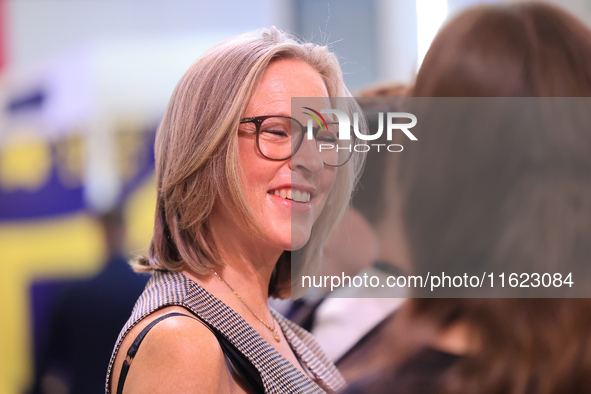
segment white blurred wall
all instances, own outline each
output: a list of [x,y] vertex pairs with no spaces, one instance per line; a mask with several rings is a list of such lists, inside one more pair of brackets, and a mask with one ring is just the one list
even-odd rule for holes
[[288,2],[269,0],[219,0],[213,1],[199,0],[24,0],[6,0],[8,61],[17,67],[27,66],[81,43],[108,39],[156,37],[160,39],[164,37],[184,34],[232,30],[239,32],[243,32],[275,24],[284,28],[289,24],[289,18],[285,16],[283,4]]
[[[345,68],[347,82],[355,89],[381,81],[410,82],[417,66],[417,16],[415,0],[290,0],[142,0],[5,0],[8,65],[17,68],[28,67],[82,43],[113,39],[162,38],[179,35],[228,32],[241,32],[273,25],[305,37],[326,35],[341,58]],[[591,25],[591,0],[548,0],[565,8]],[[485,2],[524,1],[520,0],[447,0],[448,12],[452,15],[473,4]],[[429,0],[436,2],[445,0]]]

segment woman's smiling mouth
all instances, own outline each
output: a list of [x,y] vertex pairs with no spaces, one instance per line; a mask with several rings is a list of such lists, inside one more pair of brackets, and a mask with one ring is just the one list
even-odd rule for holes
[[286,199],[301,203],[305,203],[309,202],[311,198],[311,194],[308,192],[290,188],[282,188],[278,189],[269,190],[268,193]]

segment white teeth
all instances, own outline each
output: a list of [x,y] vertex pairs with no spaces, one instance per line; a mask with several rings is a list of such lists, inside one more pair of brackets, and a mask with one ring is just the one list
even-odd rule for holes
[[311,196],[309,192],[296,190],[292,192],[292,189],[277,189],[269,192],[270,193],[285,199],[289,199],[298,202],[305,203],[311,200]]

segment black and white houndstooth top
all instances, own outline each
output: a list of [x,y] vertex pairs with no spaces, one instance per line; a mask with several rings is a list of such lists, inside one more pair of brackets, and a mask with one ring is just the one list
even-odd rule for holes
[[[123,339],[132,327],[149,314],[165,306],[176,305],[186,308],[218,330],[242,353],[248,358],[257,369],[261,377],[266,393],[273,394],[299,393],[304,394],[325,393],[325,391],[293,365],[268,343],[240,316],[229,307],[198,284],[179,273],[158,271],[154,273],[136,304],[128,321],[119,335],[108,368],[106,393],[111,394],[109,384],[115,357]],[[274,315],[296,355],[317,380],[332,391],[337,391],[345,387],[345,382],[341,375],[309,333],[300,327],[273,311]]]

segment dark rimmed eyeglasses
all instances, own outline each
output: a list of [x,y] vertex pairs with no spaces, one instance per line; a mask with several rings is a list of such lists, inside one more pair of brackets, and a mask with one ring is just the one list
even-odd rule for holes
[[[308,129],[297,120],[289,116],[271,115],[246,118],[240,119],[240,124],[253,123],[256,129],[256,144],[261,155],[270,160],[279,161],[286,160],[294,156],[301,146]],[[339,122],[329,122],[325,125],[313,127],[312,131],[318,153],[325,165],[333,167],[338,167],[347,163],[350,159],[354,150],[354,138],[350,140],[338,140]]]

